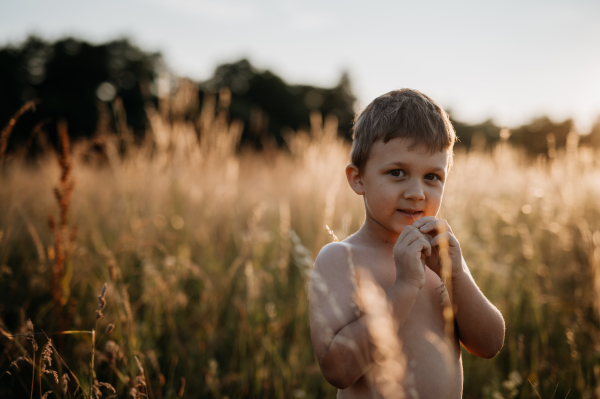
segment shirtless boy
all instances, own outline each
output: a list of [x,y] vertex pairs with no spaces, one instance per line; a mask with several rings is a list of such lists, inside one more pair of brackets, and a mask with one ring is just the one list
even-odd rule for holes
[[[316,259],[309,288],[310,318],[312,342],[321,370],[327,381],[338,388],[338,398],[417,397],[422,399],[461,398],[463,381],[460,342],[471,354],[490,359],[500,351],[504,338],[504,321],[500,312],[489,302],[476,285],[462,256],[460,245],[447,222],[437,217],[451,164],[455,133],[447,115],[435,101],[418,91],[403,89],[379,96],[356,118],[350,164],[345,169],[350,188],[363,197],[366,216],[363,226],[354,234],[343,241],[325,245]],[[383,306],[376,307],[378,295]]]

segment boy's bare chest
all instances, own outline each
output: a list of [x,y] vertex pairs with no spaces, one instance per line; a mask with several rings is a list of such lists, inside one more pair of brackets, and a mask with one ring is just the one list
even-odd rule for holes
[[[410,376],[409,380],[404,381],[405,388],[414,387],[422,398],[460,398],[462,390],[462,367],[460,355],[460,345],[455,331],[450,332],[450,347],[446,338],[448,333],[443,311],[442,297],[438,288],[441,282],[438,276],[428,268],[426,274],[426,283],[419,293],[408,317],[398,332],[398,337],[400,341],[405,358],[405,365]],[[396,281],[396,268],[393,260],[389,261],[385,259],[372,257],[371,259],[362,258],[356,264],[357,277],[359,288],[361,279],[369,278],[373,280],[385,291],[391,287]],[[379,373],[376,366],[371,372]],[[437,376],[432,381],[432,376]]]
[[[443,297],[440,288],[441,280],[431,269],[427,268],[426,273],[426,282],[422,289],[420,290],[410,313],[399,333],[400,337],[406,340],[410,340],[413,335],[419,337],[423,335],[423,331],[430,331],[442,338],[445,334],[446,327],[443,312]],[[358,258],[356,263],[357,281],[359,288],[361,279],[373,279],[385,292],[396,282],[396,267],[393,259],[387,259],[384,257],[369,257]]]

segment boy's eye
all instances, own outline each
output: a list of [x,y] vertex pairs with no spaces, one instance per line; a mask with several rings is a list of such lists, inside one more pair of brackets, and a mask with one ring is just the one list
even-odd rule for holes
[[392,176],[397,177],[401,177],[405,175],[405,171],[401,169],[394,169],[389,172]]
[[428,173],[430,174],[425,175],[425,179],[427,180],[436,181],[436,180],[439,181],[443,180],[438,175],[433,173]]

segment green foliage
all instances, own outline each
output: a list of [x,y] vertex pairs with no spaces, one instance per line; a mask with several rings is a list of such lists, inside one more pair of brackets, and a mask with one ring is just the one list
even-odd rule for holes
[[318,111],[323,115],[334,115],[338,118],[340,135],[349,141],[355,110],[355,98],[353,94],[348,73],[343,73],[337,86],[330,88],[322,88],[306,85],[290,85],[269,70],[261,71],[256,68],[247,60],[243,59],[234,63],[221,65],[217,67],[212,78],[201,84],[201,88],[208,91],[216,92],[223,88],[229,88],[232,92],[231,117],[245,121],[245,130],[242,141],[258,148],[268,147],[271,140],[280,145],[284,144],[286,130],[310,129],[309,115],[311,111]]
[[51,139],[56,143],[55,122],[64,118],[69,122],[71,138],[92,136],[96,131],[100,115],[98,107],[98,100],[110,102],[117,96],[121,98],[129,116],[127,122],[136,136],[142,136],[146,129],[145,101],[156,101],[151,92],[151,88],[162,62],[160,54],[144,52],[125,39],[121,39],[98,45],[72,38],[67,38],[51,43],[33,36],[18,46],[7,46],[0,49],[0,124],[4,125],[15,111],[26,101],[37,99],[41,100],[35,114],[24,115],[16,126],[9,149],[27,144],[36,126],[41,123]]

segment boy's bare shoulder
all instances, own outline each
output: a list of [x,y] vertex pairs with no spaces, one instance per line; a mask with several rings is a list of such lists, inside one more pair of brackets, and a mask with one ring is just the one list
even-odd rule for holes
[[333,242],[326,245],[321,249],[316,258],[313,270],[319,273],[328,275],[335,274],[339,277],[339,273],[351,272],[351,268],[354,267],[354,262],[357,252],[360,252],[361,248],[360,242],[350,236],[349,238],[340,242]]
[[311,275],[311,285],[319,282],[323,282],[327,284],[327,291],[337,290],[341,288],[345,290],[349,289],[352,284],[352,273],[351,269],[352,265],[352,244],[345,241],[340,242],[333,242],[324,246],[317,255]]
[[340,242],[333,242],[326,245],[320,250],[315,261],[315,267],[323,267],[327,265],[337,264],[347,262],[349,249],[349,244],[344,241]]

